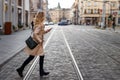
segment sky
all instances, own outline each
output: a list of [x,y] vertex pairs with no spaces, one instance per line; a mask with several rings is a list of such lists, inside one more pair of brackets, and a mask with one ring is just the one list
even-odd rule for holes
[[48,8],[52,8],[57,7],[59,1],[61,8],[70,8],[75,0],[48,0],[48,5],[49,3]]

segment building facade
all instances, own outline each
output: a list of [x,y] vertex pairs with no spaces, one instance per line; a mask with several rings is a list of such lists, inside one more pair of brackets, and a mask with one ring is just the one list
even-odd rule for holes
[[30,0],[30,23],[32,21],[35,15],[40,9],[44,11],[46,16],[46,21],[49,17],[48,16],[48,0]]
[[[100,0],[94,0],[96,1],[90,0],[75,0],[74,4],[73,5],[73,9],[75,10],[79,10],[77,11],[78,13],[79,19],[78,23],[82,24],[91,25],[98,25],[103,21],[103,17],[105,14],[105,23],[107,26],[108,20],[109,15],[111,15],[116,18],[115,21],[116,19],[116,24],[120,24],[118,22],[118,7],[119,5],[118,0],[106,0],[108,1]],[[73,12],[74,14],[75,17],[75,11]]]
[[[28,17],[29,19],[29,0],[0,0],[0,15],[1,13],[0,18],[0,29],[2,32],[3,34],[5,31],[5,25],[7,22],[11,23],[10,30],[11,28],[11,32],[15,32],[14,31],[19,29],[19,28],[27,26],[29,22],[28,19],[29,21]],[[27,5],[24,4],[28,3],[27,4]]]
[[118,4],[119,2],[118,7],[118,23],[120,26],[120,0],[118,0]]
[[50,9],[49,8],[50,21],[54,22],[55,23],[60,22],[62,20],[67,20],[71,21],[72,19],[72,12],[70,8],[61,8],[59,2],[58,5],[56,8]]

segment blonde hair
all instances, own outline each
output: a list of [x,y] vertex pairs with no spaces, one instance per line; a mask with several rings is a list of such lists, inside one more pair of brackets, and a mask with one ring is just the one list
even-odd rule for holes
[[34,27],[39,27],[37,26],[43,23],[45,19],[45,15],[44,12],[37,12],[36,16],[35,14],[34,23]]

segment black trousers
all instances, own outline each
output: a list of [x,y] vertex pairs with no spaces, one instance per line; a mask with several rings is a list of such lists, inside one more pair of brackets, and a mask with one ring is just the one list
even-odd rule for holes
[[33,60],[35,56],[29,55],[29,57],[25,60],[20,68],[23,70],[25,67],[27,65]]
[[[23,63],[20,68],[22,70],[24,70],[25,66],[29,64],[34,58],[36,56],[29,55],[29,56]],[[39,59],[40,68],[42,71],[43,67],[44,59],[44,55],[42,56],[40,56]]]

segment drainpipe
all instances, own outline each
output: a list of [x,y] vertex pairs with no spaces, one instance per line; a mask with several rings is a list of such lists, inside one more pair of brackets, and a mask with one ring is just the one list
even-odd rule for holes
[[40,4],[39,10],[40,9],[41,10],[43,10],[42,4],[43,2],[43,0],[39,0]]

